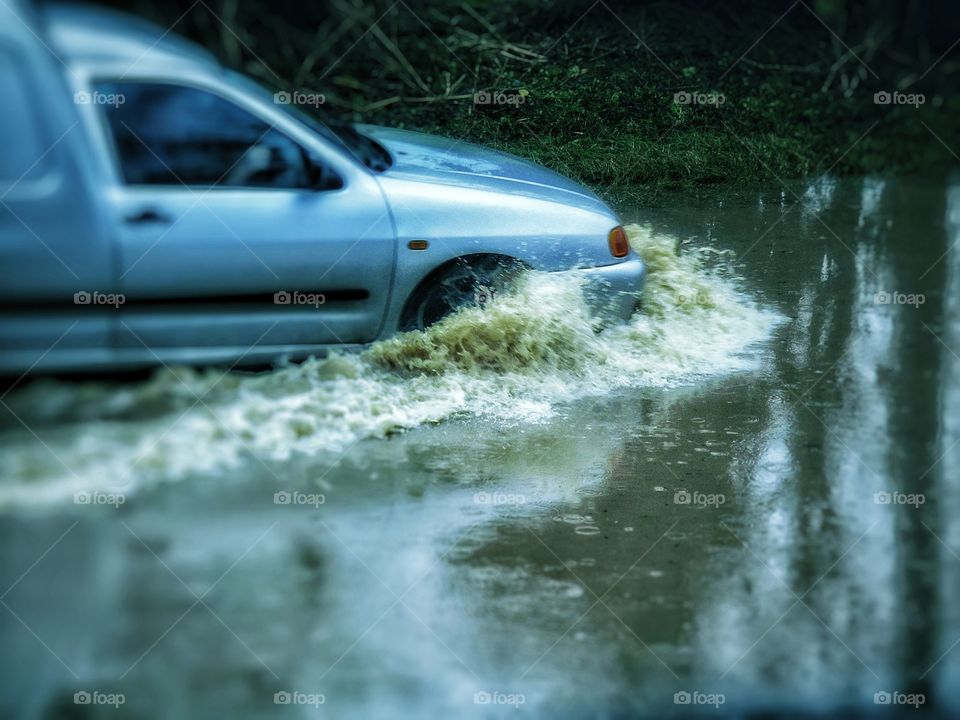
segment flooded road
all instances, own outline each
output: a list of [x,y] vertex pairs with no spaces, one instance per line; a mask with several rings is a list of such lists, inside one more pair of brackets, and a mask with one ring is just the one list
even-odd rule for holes
[[163,371],[149,381],[118,384],[45,382],[12,391],[0,438],[0,583],[4,717],[647,717],[751,714],[954,715],[960,701],[960,485],[960,186],[929,180],[823,180],[809,185],[681,195],[635,214],[632,240],[652,266],[643,309],[629,326],[594,333],[571,284],[538,277],[479,318],[468,313],[426,333],[385,343],[365,353],[257,375]]

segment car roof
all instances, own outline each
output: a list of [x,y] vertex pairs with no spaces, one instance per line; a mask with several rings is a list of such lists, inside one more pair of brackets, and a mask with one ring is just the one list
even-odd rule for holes
[[42,9],[44,29],[54,49],[68,63],[84,64],[101,62],[127,63],[140,69],[155,67],[169,67],[170,63],[200,65],[214,69],[220,66],[214,55],[199,45],[176,34],[176,28],[165,28],[128,14],[100,7],[71,4],[50,4]]

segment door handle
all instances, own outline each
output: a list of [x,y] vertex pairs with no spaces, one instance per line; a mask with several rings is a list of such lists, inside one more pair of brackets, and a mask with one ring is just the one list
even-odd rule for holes
[[151,208],[146,208],[134,214],[130,215],[125,218],[125,222],[129,224],[162,223],[169,223],[169,218],[156,210]]

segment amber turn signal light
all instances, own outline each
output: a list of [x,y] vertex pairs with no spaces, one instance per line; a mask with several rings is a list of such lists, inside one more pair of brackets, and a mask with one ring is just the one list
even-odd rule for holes
[[609,246],[611,253],[614,257],[621,258],[626,256],[629,252],[630,248],[626,233],[622,226],[617,226],[610,231],[608,237]]

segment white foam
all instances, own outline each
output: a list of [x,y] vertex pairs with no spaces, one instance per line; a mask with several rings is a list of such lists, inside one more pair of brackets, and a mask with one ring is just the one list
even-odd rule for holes
[[108,383],[67,384],[49,380],[10,395],[6,402],[39,437],[17,424],[2,436],[0,504],[38,503],[96,489],[133,493],[145,483],[178,480],[192,474],[218,472],[254,457],[281,461],[296,453],[342,453],[359,441],[442,421],[458,413],[480,414],[497,422],[534,422],[550,415],[560,403],[625,387],[674,386],[705,376],[751,369],[758,360],[743,350],[766,339],[781,318],[756,306],[721,269],[706,270],[702,251],[678,255],[676,239],[634,225],[628,228],[632,244],[648,263],[649,277],[640,309],[628,323],[596,333],[575,279],[532,272],[512,294],[501,297],[487,309],[465,309],[424,332],[407,334],[376,344],[360,355],[337,355],[257,375],[165,368],[137,386],[119,388]]

